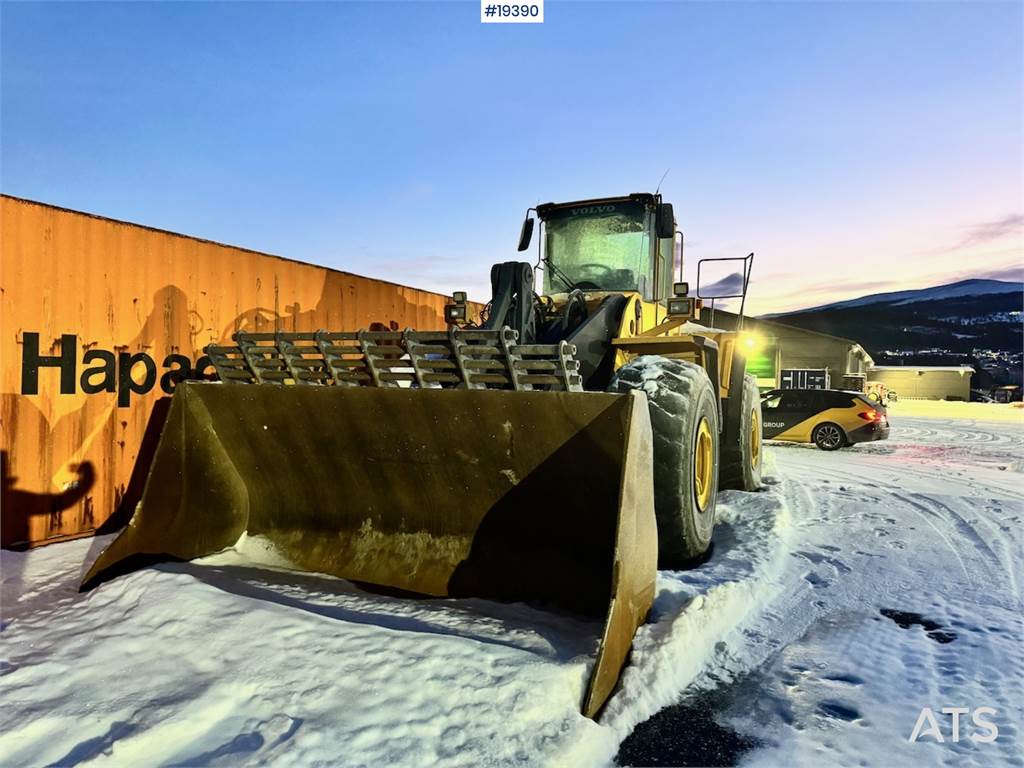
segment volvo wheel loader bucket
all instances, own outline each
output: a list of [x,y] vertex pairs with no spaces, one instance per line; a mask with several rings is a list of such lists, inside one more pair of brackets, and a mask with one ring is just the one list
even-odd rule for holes
[[614,688],[637,626],[644,620],[653,599],[657,554],[652,485],[651,430],[645,396],[573,392],[290,386],[235,386],[212,383],[181,383],[176,389],[140,504],[128,526],[91,567],[82,588],[157,559],[192,559],[233,546],[242,534],[265,537],[298,568],[427,595],[529,601],[606,619],[604,634],[581,709],[593,718]]

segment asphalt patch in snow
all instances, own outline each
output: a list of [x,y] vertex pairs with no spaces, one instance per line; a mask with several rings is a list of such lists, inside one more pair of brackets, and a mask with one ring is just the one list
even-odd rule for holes
[[924,617],[921,614],[884,608],[879,611],[882,616],[890,619],[903,629],[908,629],[913,626],[921,626],[926,632],[929,638],[939,643],[945,644],[954,642],[958,637],[955,631],[949,630],[939,623]]
[[622,743],[616,758],[616,765],[641,767],[652,766],[735,766],[743,754],[760,745],[757,740],[743,736],[730,727],[719,722],[715,715],[749,689],[748,680],[740,680],[713,690],[700,692],[684,701],[665,708],[638,726]]

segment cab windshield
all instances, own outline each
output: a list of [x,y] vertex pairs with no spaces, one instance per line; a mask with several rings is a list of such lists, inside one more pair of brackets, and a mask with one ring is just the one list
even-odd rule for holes
[[545,219],[545,257],[555,266],[544,268],[544,292],[548,294],[568,291],[570,287],[593,290],[638,291],[646,296],[649,292],[648,277],[651,273],[650,230],[650,214],[642,201],[629,201],[620,203],[582,206],[557,210]]

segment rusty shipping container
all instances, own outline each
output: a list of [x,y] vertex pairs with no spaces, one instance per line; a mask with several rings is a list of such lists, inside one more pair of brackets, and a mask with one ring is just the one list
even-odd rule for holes
[[311,331],[321,328],[353,330],[361,327],[443,329],[445,296],[239,248],[6,196],[0,196],[0,441],[3,493],[0,503],[0,532],[3,546],[36,545],[114,528],[126,520],[138,498],[173,385],[182,378],[213,374],[201,351],[206,344],[227,341],[235,331]]

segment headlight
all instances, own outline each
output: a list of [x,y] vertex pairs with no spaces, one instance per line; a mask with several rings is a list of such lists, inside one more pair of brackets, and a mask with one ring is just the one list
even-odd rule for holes
[[667,307],[667,312],[669,316],[683,316],[692,317],[694,314],[694,306],[692,298],[673,298],[668,300]]
[[765,346],[765,339],[763,335],[755,332],[742,332],[739,337],[739,344],[742,351],[746,354],[753,354],[762,350]]

